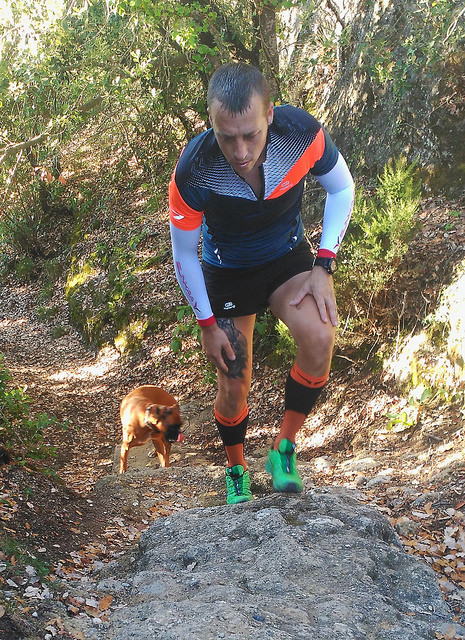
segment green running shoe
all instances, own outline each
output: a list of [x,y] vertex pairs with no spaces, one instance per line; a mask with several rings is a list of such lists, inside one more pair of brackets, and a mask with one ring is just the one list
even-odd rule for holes
[[300,493],[302,490],[302,481],[296,469],[296,463],[295,444],[287,439],[280,440],[279,450],[270,450],[268,454],[268,459],[265,466],[266,471],[273,476],[273,489],[278,492],[285,492]]
[[252,500],[253,496],[250,489],[250,478],[248,469],[245,472],[243,466],[237,465],[230,468],[226,468],[227,500],[227,504],[236,504]]

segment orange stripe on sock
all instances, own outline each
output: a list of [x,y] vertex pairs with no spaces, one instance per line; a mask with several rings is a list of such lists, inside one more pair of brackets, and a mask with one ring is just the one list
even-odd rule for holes
[[231,418],[226,417],[221,415],[215,408],[214,411],[215,418],[222,424],[225,426],[235,426],[241,422],[247,416],[248,412],[247,402],[239,415],[235,417]]
[[295,363],[290,372],[291,377],[297,382],[302,385],[311,388],[318,388],[324,386],[328,379],[329,373],[323,376],[319,377],[312,376],[306,373],[300,369],[296,363]]

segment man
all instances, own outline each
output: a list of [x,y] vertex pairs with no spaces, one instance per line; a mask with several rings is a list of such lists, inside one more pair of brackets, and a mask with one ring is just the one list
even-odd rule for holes
[[[251,385],[253,331],[256,314],[267,307],[286,324],[297,346],[296,361],[288,376],[285,388],[285,410],[279,433],[268,455],[266,470],[272,475],[274,491],[301,492],[302,482],[296,468],[295,438],[328,378],[337,322],[337,312],[332,279],[337,251],[350,218],[354,192],[353,180],[344,160],[328,135],[314,118],[304,111],[290,106],[273,107],[266,81],[255,67],[239,63],[229,63],[217,69],[210,80],[207,101],[211,129],[195,137],[183,151],[170,182],[170,223],[176,277],[201,327],[202,345],[208,357],[217,367],[218,391],[214,407],[215,419],[227,456],[226,482],[228,504],[251,500],[250,479],[244,454],[244,443],[248,419],[247,396]],[[300,209],[305,179],[310,171],[327,192],[320,248],[315,261],[304,238]],[[198,258],[198,246],[202,234],[202,266]]]

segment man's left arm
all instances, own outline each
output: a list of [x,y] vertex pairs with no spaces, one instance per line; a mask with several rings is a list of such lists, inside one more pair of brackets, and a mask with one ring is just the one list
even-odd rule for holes
[[354,199],[354,181],[343,157],[340,153],[336,164],[333,169],[326,174],[315,177],[327,192],[323,221],[323,225],[318,256],[329,257],[335,257],[343,238],[350,220]]
[[[343,157],[340,153],[336,164],[327,174],[314,176],[327,192],[327,196],[324,210],[322,234],[318,251],[318,257],[324,257],[335,258],[349,222],[353,206],[354,196],[354,182],[351,174]],[[329,319],[333,325],[337,326],[337,307],[334,294],[332,276],[321,267],[315,266],[304,285],[291,304],[298,305],[306,295],[312,295],[317,305],[322,321],[326,323]]]

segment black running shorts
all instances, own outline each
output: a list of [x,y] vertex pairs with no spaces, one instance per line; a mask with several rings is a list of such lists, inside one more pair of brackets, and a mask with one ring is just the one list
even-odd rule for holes
[[273,261],[251,268],[224,268],[216,267],[204,262],[202,266],[208,294],[214,315],[218,318],[237,317],[256,314],[265,310],[269,305],[269,298],[276,289],[295,275],[312,269],[314,258],[307,242],[303,240],[292,250],[283,256]]

